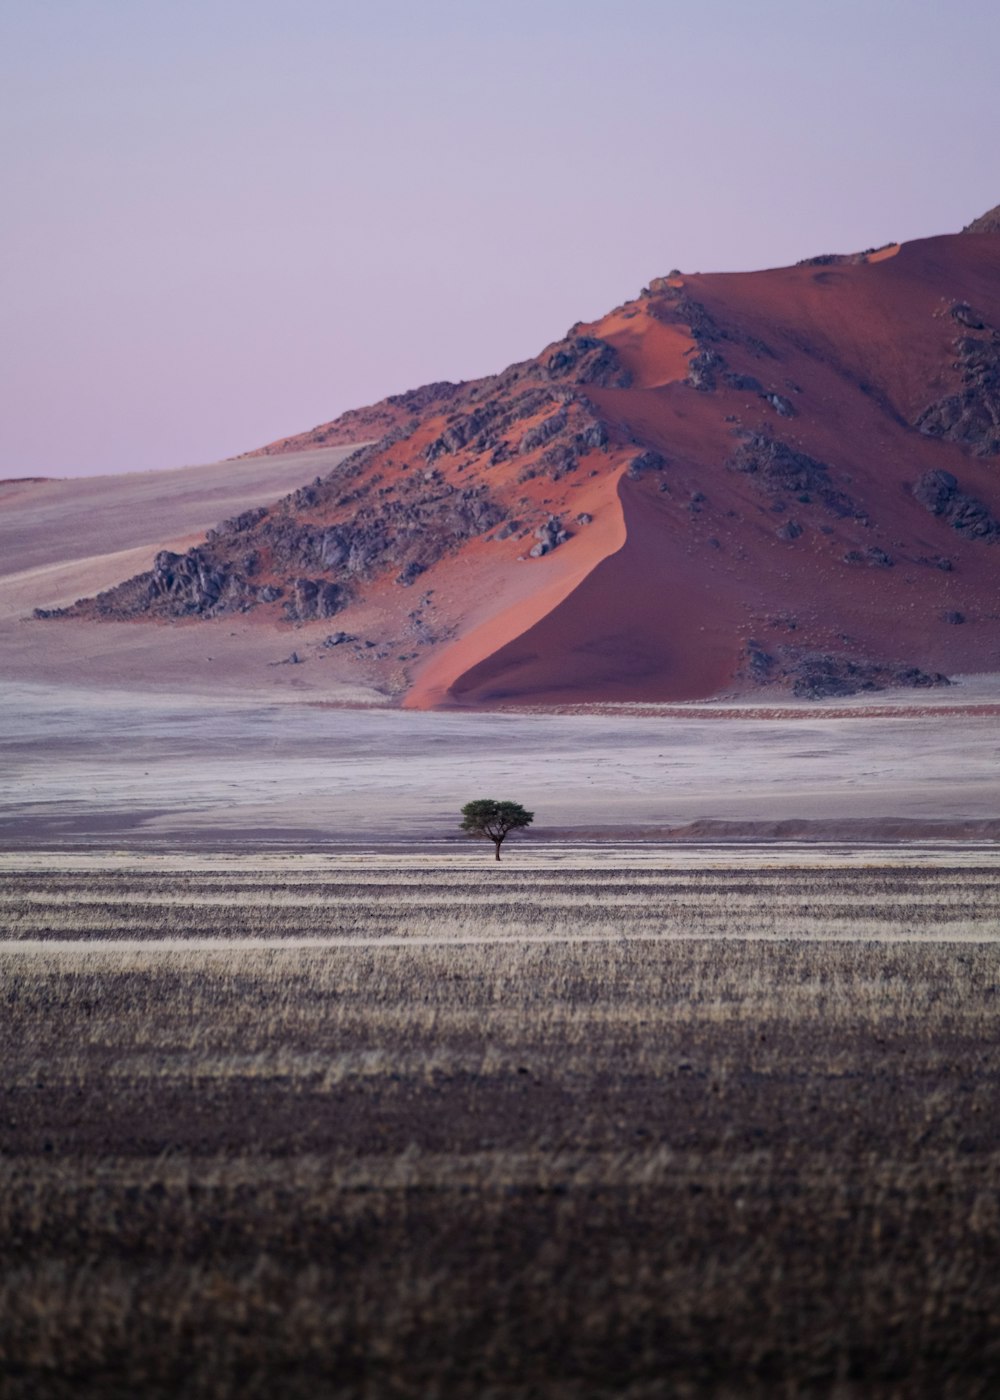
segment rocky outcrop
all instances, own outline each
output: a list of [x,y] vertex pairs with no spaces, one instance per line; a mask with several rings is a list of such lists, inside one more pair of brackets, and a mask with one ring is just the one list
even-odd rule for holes
[[544,446],[554,438],[563,434],[567,425],[567,416],[565,410],[561,410],[527,430],[521,438],[518,447],[518,452],[522,455],[529,454]]
[[872,568],[889,568],[894,567],[895,560],[884,550],[877,546],[870,546],[864,550],[853,549],[846,552],[843,557],[844,562],[853,565],[865,565]]
[[[384,495],[377,476],[355,485],[357,472],[371,459],[368,448],[350,458],[304,496],[300,489],[269,509],[247,512],[210,532],[205,542],[180,555],[162,551],[149,571],[67,609],[44,611],[40,616],[90,615],[121,620],[144,615],[163,618],[210,617],[246,612],[261,605],[282,602],[281,615],[290,622],[331,618],[356,595],[360,584],[390,569],[404,586],[466,540],[489,531],[504,520],[508,512],[481,484],[458,490],[433,470],[407,476]],[[336,522],[324,519],[331,507],[350,507],[350,513]]]
[[967,234],[1000,234],[1000,204],[966,226],[961,232]]
[[830,653],[816,653],[800,656],[785,669],[785,675],[791,678],[793,694],[801,698],[820,699],[845,696],[891,688],[928,688],[950,684],[948,677],[940,673],[927,673],[917,667],[868,661]]
[[1000,332],[987,327],[967,303],[959,303],[952,307],[952,315],[960,325],[983,333],[960,336],[955,342],[956,358],[952,367],[958,372],[960,383],[957,392],[946,395],[924,409],[917,417],[914,425],[925,435],[963,444],[977,455],[986,456],[1000,453]]
[[706,347],[700,349],[690,358],[688,366],[688,383],[694,388],[703,392],[713,391],[717,386],[717,376],[725,367],[725,359],[715,350]]
[[291,585],[292,596],[284,605],[285,616],[292,621],[308,621],[333,617],[346,603],[349,595],[342,586],[325,579],[296,578]]
[[947,676],[936,672],[926,672],[915,666],[875,661],[839,653],[811,651],[783,646],[770,653],[760,642],[752,640],[745,647],[741,675],[758,686],[788,686],[796,697],[816,700],[841,697],[893,688],[929,688],[951,684]]
[[[389,426],[383,436],[274,505],[246,511],[208,532],[205,541],[182,555],[161,555],[151,570],[97,596],[52,613],[105,617],[210,618],[271,605],[285,621],[304,622],[333,617],[382,574],[404,589],[467,540],[489,533],[520,511],[487,486],[482,474],[515,459],[522,464],[515,479],[522,482],[541,476],[555,483],[578,469],[582,460],[609,447],[610,431],[586,399],[585,387],[624,387],[630,380],[612,344],[574,331],[536,360],[513,365],[500,374],[467,385],[435,384],[387,400],[366,413],[365,421]],[[536,536],[542,554],[558,546],[569,534],[546,521]],[[324,435],[317,429],[296,444],[313,447]],[[438,429],[429,439],[424,425],[428,418]]]
[[791,496],[805,506],[817,500],[831,516],[862,518],[864,514],[846,493],[836,488],[831,481],[831,470],[828,465],[766,434],[756,432],[744,441],[728,463],[731,469],[748,475],[763,490],[774,497]]
[[257,585],[254,581],[258,560],[253,552],[231,563],[219,552],[214,544],[194,547],[184,555],[162,550],[155,558],[153,568],[95,597],[60,609],[36,609],[35,617],[87,615],[116,620],[143,615],[166,619],[197,617],[206,618],[228,613],[246,612],[261,602],[271,601],[281,596],[283,589]]
[[571,378],[577,385],[619,388],[629,387],[633,377],[622,364],[618,353],[612,345],[596,337],[572,334],[553,348],[546,361],[546,370],[551,379],[560,380]]
[[458,411],[448,416],[446,429],[427,446],[424,455],[428,463],[432,463],[442,456],[455,454],[465,450],[478,454],[498,447],[504,435],[521,423],[557,401],[553,393],[547,389],[535,387],[522,392],[512,399],[501,395],[466,412]]
[[951,472],[938,469],[923,474],[913,486],[913,496],[934,515],[942,519],[961,534],[973,539],[991,542],[1000,537],[1000,523],[983,502],[961,490],[957,479]]
[[529,552],[531,558],[538,558],[550,553],[571,538],[570,532],[564,527],[558,516],[550,516],[535,532],[537,542]]
[[638,479],[650,473],[663,471],[667,464],[663,455],[654,449],[647,449],[632,457],[627,466],[627,475],[633,479]]

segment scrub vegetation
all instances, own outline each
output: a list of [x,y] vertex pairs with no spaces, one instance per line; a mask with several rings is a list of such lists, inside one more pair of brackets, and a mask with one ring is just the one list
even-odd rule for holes
[[0,1394],[7,1397],[499,1397],[688,1396],[989,1397],[1000,1385],[1000,875],[986,865],[724,868],[685,868],[679,852],[658,863],[544,866],[324,861],[256,870],[237,861],[27,864],[2,878],[0,960]]

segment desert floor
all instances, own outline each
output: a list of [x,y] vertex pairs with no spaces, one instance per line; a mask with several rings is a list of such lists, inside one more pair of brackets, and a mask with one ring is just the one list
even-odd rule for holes
[[1000,972],[1000,877],[991,851],[839,848],[638,849],[537,844],[497,866],[480,847],[436,854],[7,853],[0,874],[3,1102],[0,1118],[0,1392],[14,1400],[60,1397],[619,1397],[990,1397],[1000,1385],[1000,1044],[995,1033]]
[[[6,846],[87,842],[196,847],[201,843],[253,841],[267,847],[356,840],[431,841],[455,838],[460,806],[479,795],[516,799],[535,812],[537,835],[653,836],[693,823],[735,823],[720,834],[806,834],[780,823],[812,823],[811,834],[900,838],[914,821],[941,837],[995,834],[1000,811],[1000,720],[995,713],[961,713],[947,707],[879,717],[846,708],[834,717],[799,706],[794,718],[752,717],[702,707],[690,714],[476,714],[340,708],[293,697],[155,693],[9,680],[0,682],[0,838]],[[990,710],[991,683],[977,678],[963,687],[965,699]]]

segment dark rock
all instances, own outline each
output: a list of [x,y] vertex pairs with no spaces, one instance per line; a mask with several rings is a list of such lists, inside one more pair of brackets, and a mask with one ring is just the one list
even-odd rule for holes
[[944,520],[960,533],[974,539],[991,542],[1000,537],[1000,521],[993,517],[984,503],[960,490],[958,480],[950,471],[934,470],[923,474],[913,486],[913,494],[916,500],[934,515]]
[[749,475],[765,490],[773,494],[806,495],[817,498],[830,513],[841,518],[861,514],[847,495],[833,486],[830,477],[830,468],[824,463],[792,448],[787,444],[764,433],[757,433],[750,436],[740,447],[729,463],[730,468]]
[[456,412],[451,416],[443,433],[428,445],[424,452],[425,460],[432,465],[440,456],[453,454],[467,448],[479,454],[498,448],[500,438],[522,419],[533,416],[554,400],[552,392],[541,388],[524,391],[512,399],[505,395],[498,395],[467,413]]
[[758,642],[751,639],[747,644],[743,671],[749,678],[759,684],[765,684],[774,677],[777,663],[775,658]]
[[559,481],[564,475],[576,470],[578,463],[577,453],[571,445],[557,442],[543,452],[539,460],[539,464],[552,481]]
[[622,364],[615,348],[607,342],[595,337],[585,336],[570,336],[555,348],[546,362],[546,370],[553,379],[571,378],[576,384],[620,388],[629,387],[631,376]]
[[727,338],[705,306],[683,292],[673,304],[673,313],[669,318],[688,326],[695,341],[701,346],[707,343],[714,343]]
[[323,647],[330,648],[356,641],[356,637],[344,631],[339,631],[328,636],[322,643]]
[[541,448],[553,438],[565,430],[567,423],[567,415],[564,409],[560,411],[527,430],[522,437],[517,450],[524,455]]
[[662,471],[667,465],[665,458],[658,452],[652,449],[647,449],[634,456],[628,464],[627,474],[631,479],[636,479],[649,472],[656,471]]
[[390,395],[386,401],[390,406],[403,408],[414,414],[420,414],[427,408],[452,399],[463,387],[462,383],[439,381],[395,395]]
[[350,554],[350,530],[346,527],[332,527],[323,532],[319,548],[319,562],[323,568],[333,570],[345,565]]
[[291,584],[292,596],[284,605],[285,616],[290,620],[303,621],[328,618],[334,615],[346,605],[347,597],[345,590],[335,583],[322,579],[295,578]]
[[243,533],[249,530],[268,514],[267,508],[260,507],[247,510],[223,522],[216,527],[215,534],[220,535]]
[[687,380],[692,387],[703,392],[709,392],[715,389],[717,383],[716,376],[725,367],[725,361],[716,351],[702,347],[689,361]]
[[425,565],[415,560],[409,562],[399,574],[396,578],[396,583],[402,586],[407,587],[411,586],[421,574],[425,573]]
[[780,416],[788,418],[797,416],[797,411],[792,403],[784,396],[775,392],[766,392],[761,396]]
[[576,517],[576,523],[582,526],[589,525],[593,520],[593,516],[587,512],[581,512]]
[[952,685],[950,679],[942,673],[926,673],[916,667],[909,667],[892,670],[892,684],[902,687],[915,688],[929,688],[939,686]]
[[863,690],[874,690],[880,688],[864,668],[855,663],[832,657],[816,657],[802,661],[793,682],[793,694],[805,698],[818,699],[851,695]]
[[550,516],[547,521],[535,530],[537,542],[529,552],[530,557],[535,558],[541,557],[551,552],[571,537],[569,533],[562,525],[558,516]]
[[777,536],[781,539],[790,541],[799,538],[803,533],[802,526],[798,524],[795,520],[790,519],[777,529]]
[[1000,205],[968,224],[962,231],[965,234],[995,234],[1000,233]]
[[164,618],[209,617],[229,613],[246,611],[259,601],[259,591],[236,567],[217,554],[217,548],[210,540],[182,555],[169,551],[158,552],[152,569],[98,595],[84,608],[83,601],[67,609],[47,610],[53,616],[74,615],[87,611],[99,617],[117,620],[147,614]]
[[957,442],[967,446],[978,455],[992,455],[1000,452],[1000,334],[994,332],[989,335],[965,336],[956,341],[957,358],[954,366],[960,373],[959,392],[947,395],[924,409],[915,421],[915,426],[925,435]]
[[727,371],[724,376],[724,381],[727,386],[736,390],[762,395],[764,391],[760,381],[753,376]]
[[960,625],[966,622],[965,616],[962,612],[954,610],[950,610],[943,613],[943,620],[947,623],[953,625]]
[[955,303],[951,308],[951,315],[959,324],[966,328],[979,331],[985,328],[983,320],[971,307],[967,302]]
[[922,688],[951,684],[947,677],[939,673],[926,673],[917,668],[860,660],[840,654],[801,654],[794,659],[787,673],[793,680],[793,694],[804,698],[819,699],[850,695],[866,691],[876,691],[889,687]]
[[869,546],[865,553],[865,562],[869,567],[886,568],[894,567],[894,560],[887,552],[876,546]]
[[573,443],[582,456],[592,450],[602,450],[606,448],[609,440],[607,431],[603,423],[594,420],[574,436]]

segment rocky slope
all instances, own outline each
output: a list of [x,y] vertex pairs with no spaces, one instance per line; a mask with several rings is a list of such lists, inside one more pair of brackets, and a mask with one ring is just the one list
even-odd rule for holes
[[283,499],[227,520],[186,553],[160,552],[151,570],[57,614],[172,623],[250,614],[263,625],[294,630],[297,660],[324,657],[377,669],[384,689],[414,705],[686,699],[760,687],[822,697],[893,685],[933,685],[955,671],[1000,669],[1000,216],[993,210],[964,232],[851,256],[819,255],[791,268],[747,274],[671,274],[656,279],[635,299],[494,377],[463,384],[432,384],[261,450],[284,453],[367,436],[377,440]]

